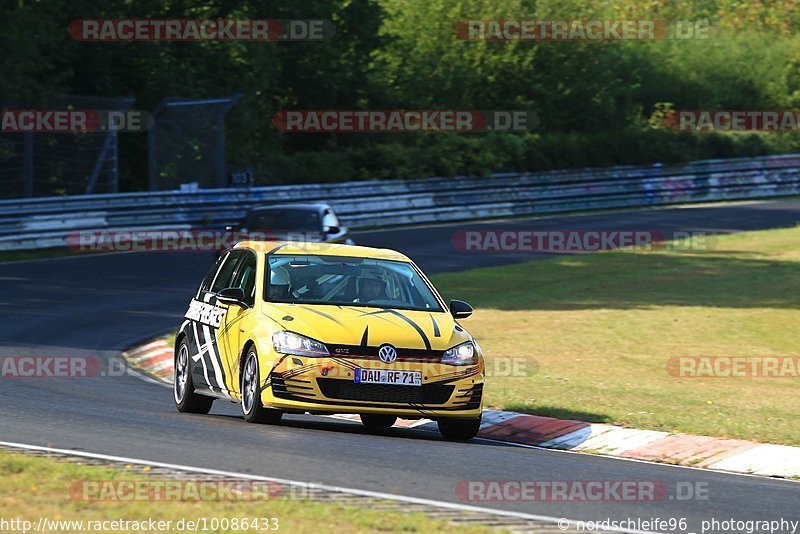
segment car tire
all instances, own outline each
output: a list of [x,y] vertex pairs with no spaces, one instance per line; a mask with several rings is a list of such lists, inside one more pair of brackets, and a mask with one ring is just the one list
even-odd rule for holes
[[260,368],[255,347],[251,346],[247,352],[242,369],[240,386],[241,384],[242,401],[241,403],[244,420],[249,423],[261,423],[276,424],[280,422],[283,414],[281,410],[264,407],[261,400],[261,387]]
[[442,419],[437,421],[438,427],[441,434],[446,440],[461,441],[466,441],[475,437],[480,430],[481,418],[479,417],[475,419]]
[[175,375],[173,381],[173,394],[177,410],[184,413],[208,414],[213,404],[214,398],[196,393],[193,383],[191,365],[191,359],[189,356],[189,348],[187,338],[182,338],[178,348],[174,363]]
[[363,425],[369,430],[381,430],[389,428],[395,424],[397,417],[388,415],[378,414],[360,414],[360,418]]

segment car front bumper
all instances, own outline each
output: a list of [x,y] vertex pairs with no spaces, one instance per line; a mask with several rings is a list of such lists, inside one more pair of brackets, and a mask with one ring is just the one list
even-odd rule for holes
[[[481,413],[484,381],[484,366],[482,361],[470,366],[454,366],[437,363],[413,363],[397,362],[390,364],[372,360],[333,358],[305,358],[288,356],[276,365],[262,386],[262,401],[264,405],[289,411],[320,413],[363,413],[384,414],[407,418],[478,418]],[[419,371],[422,376],[421,386],[378,383],[355,383],[354,376],[356,368],[407,371]]]

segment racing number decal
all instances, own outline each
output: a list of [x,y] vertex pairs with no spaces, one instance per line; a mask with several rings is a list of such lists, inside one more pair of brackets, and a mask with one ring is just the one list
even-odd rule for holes
[[186,318],[214,328],[219,328],[223,317],[227,309],[193,299],[185,315]]
[[[213,393],[219,393],[229,397],[229,389],[227,385],[222,359],[219,350],[219,345],[217,337],[217,332],[228,309],[207,302],[203,302],[193,299],[184,317],[191,322],[192,330],[197,349],[197,353],[192,358],[195,363],[200,362],[202,367],[203,377],[206,384]],[[206,295],[206,299],[210,299],[213,295]]]
[[[194,338],[196,351],[192,358],[195,363],[202,364],[194,366],[198,384],[205,384],[213,394],[231,398],[239,389],[238,378],[239,337],[239,327],[234,325],[247,316],[255,300],[255,281],[257,266],[257,259],[255,253],[248,249],[236,249],[228,252],[225,256],[218,260],[206,276],[197,293],[191,302],[185,316],[192,328],[187,330],[187,335]],[[219,305],[216,294],[227,287],[239,287],[245,292],[244,307],[236,306]]]

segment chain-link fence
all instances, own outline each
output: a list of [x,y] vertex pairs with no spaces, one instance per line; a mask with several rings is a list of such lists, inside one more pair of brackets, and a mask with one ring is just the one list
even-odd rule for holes
[[[13,124],[6,124],[4,113],[4,123],[0,133],[0,198],[8,198],[118,192],[118,135],[116,131],[91,130],[78,132],[74,131],[22,131]],[[3,110],[37,110],[40,117],[50,111],[73,110],[90,110],[94,112],[115,111],[121,112],[130,109],[134,102],[134,98],[113,98],[67,95],[58,95],[34,102],[22,101],[7,103],[3,106]]]
[[153,111],[154,124],[148,131],[148,145],[149,190],[179,189],[182,184],[195,184],[200,188],[223,187],[228,183],[225,160],[225,114],[241,98],[239,94],[228,97],[200,100],[166,98]]
[[[106,112],[128,112],[134,104],[134,98],[114,98],[60,95],[32,102],[20,101],[3,104],[0,134],[0,198],[18,198],[119,192],[119,129],[108,128]],[[148,132],[148,166],[150,190],[179,189],[182,184],[193,184],[201,188],[227,186],[229,181],[225,158],[225,114],[239,100],[240,94],[227,97],[199,100],[169,98],[162,100],[143,126]],[[101,118],[94,126],[78,131],[69,127],[53,128],[52,115],[68,111]],[[40,128],[37,121],[44,118],[48,119],[50,128]],[[23,116],[34,116],[25,126],[21,126]],[[248,171],[236,175],[252,175]]]

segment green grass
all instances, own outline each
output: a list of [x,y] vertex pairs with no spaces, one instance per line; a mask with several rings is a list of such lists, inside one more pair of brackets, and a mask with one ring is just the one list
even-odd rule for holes
[[67,248],[49,248],[38,250],[13,250],[0,252],[0,263],[14,261],[22,261],[43,259],[67,257],[76,255],[80,253]]
[[[351,506],[325,504],[304,500],[275,499],[254,502],[232,501],[88,501],[73,499],[70,492],[71,484],[82,481],[133,480],[153,480],[147,475],[134,469],[120,469],[108,467],[83,466],[67,462],[0,451],[0,517],[7,519],[20,518],[36,523],[41,516],[53,520],[113,520],[120,519],[140,521],[149,519],[177,521],[181,519],[212,518],[233,518],[278,517],[279,531],[317,534],[323,524],[325,531],[348,532],[400,532],[443,533],[452,531],[453,526],[445,522],[430,519],[421,514],[373,510]],[[489,532],[488,528],[459,526],[457,530],[472,534]],[[259,532],[256,530],[220,530],[207,530],[206,532]],[[63,528],[62,533],[75,532]]]
[[487,407],[651,429],[800,445],[796,421],[799,378],[675,378],[666,371],[669,358],[685,356],[799,356],[800,340],[800,228],[780,230],[743,233],[719,238],[708,251],[611,252],[570,256],[528,263],[433,276],[434,283],[447,298],[462,298],[477,307],[473,316],[463,322],[485,349],[489,371],[499,358],[516,358],[522,365],[521,376],[490,376],[485,390]]

